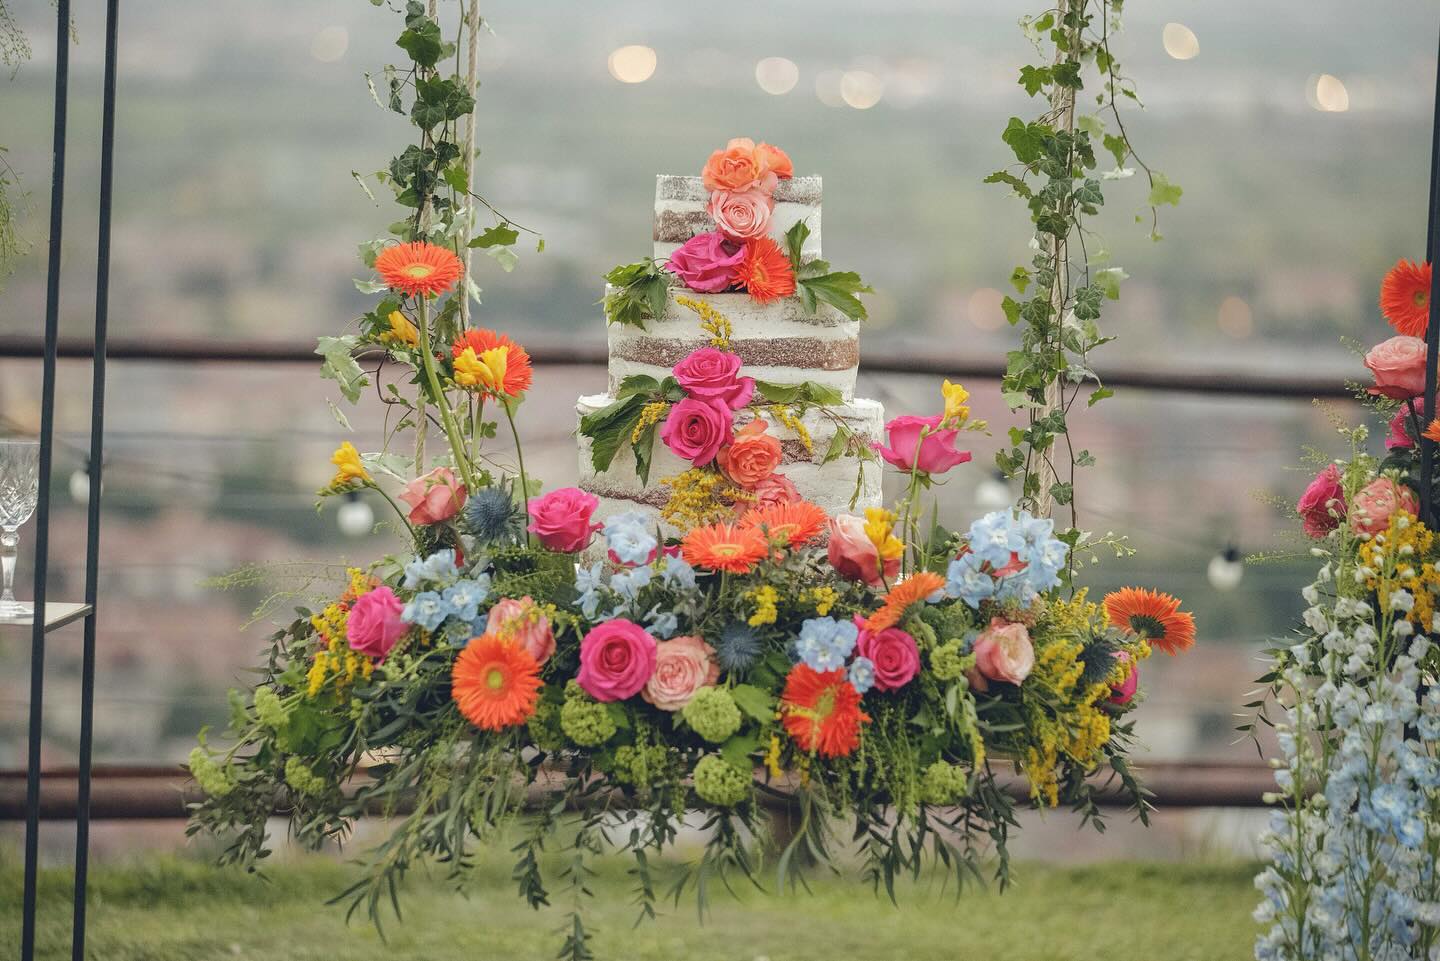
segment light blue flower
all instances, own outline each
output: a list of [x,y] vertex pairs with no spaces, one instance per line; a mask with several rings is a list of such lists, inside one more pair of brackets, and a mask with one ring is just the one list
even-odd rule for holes
[[580,595],[578,602],[582,613],[587,620],[595,621],[602,599],[601,594],[596,590],[589,590]]
[[442,596],[446,603],[450,605],[454,616],[465,622],[470,622],[476,619],[479,606],[488,598],[490,591],[490,575],[481,574],[473,579],[464,579],[445,589]]
[[666,586],[674,589],[690,591],[697,587],[695,569],[679,555],[665,559],[662,578]]
[[407,622],[418,626],[427,631],[434,631],[454,611],[439,592],[426,591],[416,595],[402,608],[401,618]]
[[403,586],[411,591],[426,586],[446,586],[458,576],[459,571],[455,561],[455,550],[447,548],[437,551],[425,558],[416,557],[405,565]]
[[607,520],[603,532],[608,548],[621,563],[633,565],[647,564],[658,547],[658,540],[646,526],[647,517],[639,512],[632,511],[613,516]]
[[875,679],[875,670],[873,662],[868,658],[861,656],[853,659],[848,672],[848,680],[858,693],[865,694],[873,687]]
[[603,567],[601,563],[597,562],[588,567],[582,566],[578,567],[576,574],[575,586],[578,594],[585,594],[599,589],[604,586],[604,580]]
[[649,626],[649,632],[661,639],[669,639],[678,631],[678,618],[672,611],[660,611],[658,605],[647,612],[646,619]]
[[979,608],[981,601],[992,598],[996,591],[996,585],[993,577],[979,569],[981,561],[976,554],[969,553],[951,562],[947,571],[946,593],[950,596],[959,598],[972,608]]
[[830,616],[804,620],[794,646],[797,658],[815,671],[824,672],[835,670],[843,666],[853,651],[858,637],[858,629],[852,621],[838,621]]
[[652,575],[651,570],[647,567],[640,567],[620,572],[612,576],[610,584],[611,589],[628,601],[634,601],[640,590],[650,583]]
[[990,513],[972,523],[967,538],[970,549],[982,561],[987,561],[995,568],[1003,567],[1010,562],[1012,554],[1020,551],[1026,545],[1023,530],[1009,509]]

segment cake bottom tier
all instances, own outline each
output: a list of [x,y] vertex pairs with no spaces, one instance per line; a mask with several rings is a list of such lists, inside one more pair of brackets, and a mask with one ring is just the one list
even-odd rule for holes
[[[783,458],[778,471],[793,483],[801,496],[832,515],[845,512],[857,513],[881,503],[881,465],[873,460],[864,462],[852,456],[842,456],[827,463],[822,463],[838,431],[849,429],[863,445],[883,439],[883,406],[875,400],[856,398],[849,403],[808,410],[799,420],[811,439],[808,448],[797,433],[764,409],[751,409],[769,424],[769,432],[781,441]],[[593,468],[589,438],[581,435],[579,441],[580,487],[600,499],[597,521],[628,511],[641,511],[659,523],[660,511],[669,498],[670,488],[661,481],[681,474],[692,465],[674,454],[657,437],[648,485],[636,475],[634,455],[628,444],[622,446],[607,470],[600,472]],[[583,417],[615,402],[609,393],[579,397],[576,417]],[[681,533],[668,525],[662,525],[669,535]]]

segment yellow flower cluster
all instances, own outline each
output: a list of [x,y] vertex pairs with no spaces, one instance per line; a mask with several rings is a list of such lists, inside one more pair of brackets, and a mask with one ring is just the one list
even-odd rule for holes
[[904,552],[904,544],[893,532],[893,526],[898,517],[895,513],[885,508],[871,507],[865,510],[866,521],[863,528],[868,538],[875,546],[882,562],[900,558]]
[[663,401],[657,401],[645,405],[642,409],[640,415],[632,432],[630,440],[632,444],[638,443],[643,433],[651,426],[659,422],[665,415],[669,408],[669,404]]
[[738,501],[754,499],[754,495],[734,486],[718,472],[693,467],[679,475],[661,479],[660,484],[670,487],[671,494],[661,512],[662,519],[684,531],[733,518],[735,512],[733,505]]
[[801,604],[813,604],[817,615],[821,617],[827,616],[840,597],[839,592],[827,584],[803,590],[796,596]]
[[369,679],[374,667],[372,660],[349,649],[346,634],[350,604],[357,597],[371,588],[371,578],[366,572],[357,568],[347,569],[349,581],[341,600],[333,602],[311,617],[310,622],[324,646],[318,651],[307,675],[307,696],[314,697],[319,694],[330,677],[338,678],[337,689],[349,687],[357,676]]
[[768,771],[772,777],[778,780],[783,776],[784,772],[780,765],[781,741],[779,735],[772,732],[764,762]]
[[1429,631],[1434,611],[1434,595],[1440,591],[1440,574],[1434,562],[1425,560],[1434,546],[1434,533],[1408,513],[1396,510],[1391,516],[1387,530],[1362,543],[1358,553],[1360,564],[1370,572],[1366,582],[1368,588],[1376,593],[1379,607],[1382,611],[1390,609],[1392,593],[1404,590],[1413,597],[1413,605],[1405,616],[1420,631]]
[[489,391],[493,393],[505,393],[505,380],[508,368],[509,346],[503,345],[482,351],[478,356],[472,347],[467,347],[453,360],[454,382],[461,387],[474,390]]
[[[1025,685],[1029,689],[1026,710],[1030,740],[1026,753],[1026,772],[1033,796],[1053,806],[1058,805],[1058,767],[1062,755],[1087,768],[1095,766],[1111,734],[1111,719],[1103,707],[1113,684],[1121,683],[1128,668],[1119,658],[1109,676],[1096,683],[1081,687],[1079,682],[1084,672],[1084,642],[1080,637],[1055,635],[1047,642],[1037,644],[1035,665]],[[1062,617],[1095,617],[1081,595],[1067,604],[1069,609],[1056,603]]]
[[775,624],[778,614],[777,605],[779,598],[779,594],[773,586],[765,585],[745,593],[754,602],[754,612],[746,622],[752,627]]
[[701,318],[701,328],[711,335],[710,346],[723,350],[729,350],[733,329],[730,321],[710,304],[699,301],[685,295],[675,297],[676,303],[693,311]]
[[1108,615],[1103,605],[1088,601],[1088,588],[1082,588],[1067,600],[1052,600],[1042,616],[1042,621],[1050,633],[1066,637],[1081,637],[1108,627]]
[[807,428],[794,410],[782,405],[774,405],[768,408],[769,413],[778,421],[793,432],[797,437],[808,454],[814,454],[813,440]]
[[389,330],[381,334],[379,339],[382,344],[395,345],[417,346],[419,342],[419,335],[418,330],[401,311],[397,310],[391,312],[388,316]]

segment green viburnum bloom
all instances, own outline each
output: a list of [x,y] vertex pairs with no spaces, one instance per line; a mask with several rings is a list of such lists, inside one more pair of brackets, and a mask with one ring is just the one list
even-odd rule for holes
[[537,705],[535,713],[526,721],[530,738],[535,747],[548,753],[555,753],[564,748],[564,739],[561,723],[561,707],[552,701],[540,700]]
[[272,687],[258,687],[254,694],[254,706],[256,714],[261,723],[273,730],[278,730],[284,727],[288,721],[289,712],[282,703],[279,696]]
[[693,773],[693,781],[696,794],[703,800],[720,807],[733,807],[749,799],[752,787],[752,776],[750,772],[735,766],[719,755],[704,756],[697,764]]
[[669,753],[664,745],[652,745],[645,747],[625,745],[615,749],[612,776],[619,782],[639,787],[648,787],[664,776],[668,767]]
[[967,793],[968,787],[968,779],[964,768],[942,761],[936,761],[927,767],[921,779],[919,791],[921,800],[930,805],[944,805],[952,803]]
[[572,680],[566,686],[565,701],[560,713],[560,724],[564,735],[577,745],[584,747],[594,747],[603,744],[616,734],[617,728],[607,706],[591,698]]
[[326,780],[315,774],[313,770],[297,756],[292,755],[287,759],[285,767],[285,781],[293,790],[303,795],[317,795],[323,793],[327,786]]
[[741,727],[742,716],[729,691],[719,687],[706,687],[700,689],[683,708],[681,713],[685,720],[695,732],[707,741],[718,744],[726,740]]
[[210,757],[203,748],[196,746],[189,754],[188,763],[189,769],[196,782],[207,795],[218,798],[228,795],[235,786],[227,771]]
[[932,672],[936,679],[942,681],[953,681],[962,677],[974,665],[974,656],[963,654],[963,643],[958,640],[950,640],[932,650],[930,657]]

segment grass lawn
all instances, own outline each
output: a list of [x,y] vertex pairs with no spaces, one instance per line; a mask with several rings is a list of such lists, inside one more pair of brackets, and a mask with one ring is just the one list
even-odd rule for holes
[[[713,913],[700,927],[690,895],[655,921],[632,928],[635,912],[623,862],[603,862],[588,917],[599,961],[991,961],[1240,961],[1251,956],[1254,866],[1246,864],[1114,864],[1086,867],[1018,866],[1019,883],[1003,896],[970,888],[959,901],[932,885],[905,886],[897,909],[851,878],[825,878],[808,894],[770,896],[751,889],[738,902],[723,892],[712,896]],[[515,896],[504,861],[484,862],[466,897],[437,880],[413,877],[402,901],[404,924],[387,924],[388,944],[362,919],[346,925],[342,909],[323,903],[354,875],[348,866],[317,858],[274,865],[265,880],[187,860],[153,859],[92,871],[89,956],[106,961],[203,961],[234,958],[273,961],[527,961],[554,957],[564,905],[536,914]],[[57,872],[44,876],[40,959],[69,959],[70,876]],[[20,877],[13,861],[0,868],[0,955],[13,956],[19,933]]]

